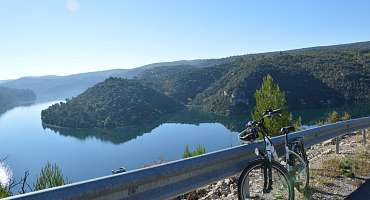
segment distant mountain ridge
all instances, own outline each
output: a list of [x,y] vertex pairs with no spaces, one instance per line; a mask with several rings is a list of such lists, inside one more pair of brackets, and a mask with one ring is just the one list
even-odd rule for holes
[[212,59],[208,60],[198,60],[190,61],[184,60],[180,61],[157,63],[151,64],[136,68],[130,69],[115,69],[102,71],[82,73],[64,76],[57,76],[53,75],[34,77],[24,77],[14,80],[4,80],[0,82],[0,86],[18,89],[30,89],[34,91],[38,97],[37,101],[47,101],[60,100],[76,96],[92,86],[110,77],[116,77],[132,79],[141,75],[144,71],[159,67],[185,66],[196,67],[203,67],[211,65],[214,63],[222,62],[222,60],[216,59]]
[[67,76],[28,78],[23,78],[6,82],[0,84],[7,87],[32,89],[39,96],[39,100],[52,100],[69,98],[78,95],[90,87],[110,77],[118,77],[138,80],[143,84],[156,90],[184,104],[199,106],[207,111],[227,115],[245,114],[254,106],[254,92],[260,84],[263,76],[270,74],[286,93],[290,109],[317,108],[366,101],[370,100],[370,42],[357,43],[318,47],[254,54],[243,55],[217,59],[209,59],[155,63],[132,69],[120,69],[86,73]]

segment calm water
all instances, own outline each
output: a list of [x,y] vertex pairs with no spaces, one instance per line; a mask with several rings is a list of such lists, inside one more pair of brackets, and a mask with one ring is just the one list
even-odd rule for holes
[[110,174],[112,169],[116,169],[123,166],[130,170],[142,167],[157,160],[162,156],[166,161],[180,159],[186,144],[188,144],[193,150],[197,144],[203,144],[208,152],[239,144],[236,133],[231,131],[220,123],[210,122],[199,117],[195,117],[188,113],[181,113],[168,119],[169,123],[160,122],[151,124],[146,127],[130,127],[113,131],[99,130],[69,130],[65,129],[59,130],[43,129],[40,117],[41,110],[46,108],[53,103],[46,103],[23,107],[17,107],[5,113],[0,116],[0,158],[7,156],[7,162],[15,178],[20,178],[26,170],[30,170],[32,182],[40,170],[48,161],[58,164],[62,169],[63,173],[72,181],[82,180]]

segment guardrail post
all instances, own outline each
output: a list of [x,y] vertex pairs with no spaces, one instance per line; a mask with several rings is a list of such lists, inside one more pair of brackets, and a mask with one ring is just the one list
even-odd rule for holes
[[364,129],[362,130],[363,140],[363,145],[366,146],[366,130]]
[[336,145],[336,154],[339,154],[339,137],[336,137],[335,141]]

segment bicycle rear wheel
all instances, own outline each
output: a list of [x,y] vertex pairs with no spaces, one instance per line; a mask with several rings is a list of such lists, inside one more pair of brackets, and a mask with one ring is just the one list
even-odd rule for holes
[[303,143],[296,143],[292,148],[292,152],[289,153],[289,173],[293,180],[294,186],[299,192],[304,193],[305,191],[309,186],[309,165],[307,157],[304,150]]
[[264,192],[264,159],[259,159],[254,161],[247,167],[243,171],[239,178],[238,185],[238,194],[239,200],[258,199],[262,199],[266,200],[270,199],[293,200],[294,198],[294,190],[292,186],[289,181],[288,173],[284,166],[273,160],[271,164],[272,176],[272,190],[268,192]]

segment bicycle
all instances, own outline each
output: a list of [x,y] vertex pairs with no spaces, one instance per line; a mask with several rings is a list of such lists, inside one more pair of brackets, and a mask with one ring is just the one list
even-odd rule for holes
[[[259,120],[248,122],[245,130],[239,134],[239,138],[242,140],[252,141],[256,139],[259,132],[261,133],[265,144],[265,151],[262,151],[256,148],[255,153],[261,157],[257,159],[249,164],[243,171],[239,178],[238,185],[238,193],[239,199],[294,199],[294,187],[296,187],[298,191],[301,191],[308,186],[308,164],[307,157],[305,154],[303,143],[301,139],[288,140],[288,134],[294,130],[294,127],[285,127],[280,130],[285,136],[285,148],[286,152],[284,165],[278,162],[278,157],[268,132],[264,125],[264,119],[268,117],[272,117],[277,114],[280,114],[280,109],[276,110],[268,109]],[[301,161],[301,165],[296,165],[297,161]],[[307,176],[303,178],[302,174]]]

